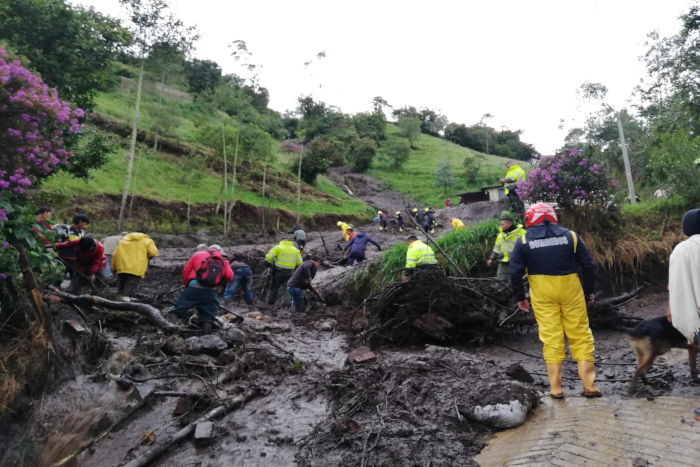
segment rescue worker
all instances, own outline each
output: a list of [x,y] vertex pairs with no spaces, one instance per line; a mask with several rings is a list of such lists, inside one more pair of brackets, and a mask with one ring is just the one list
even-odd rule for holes
[[249,265],[245,263],[237,261],[231,261],[230,264],[234,274],[233,279],[226,288],[224,294],[224,299],[229,300],[237,293],[239,289],[242,289],[247,307],[252,310],[254,304],[252,288],[252,280],[253,278],[252,271]]
[[115,235],[106,237],[102,239],[102,243],[104,247],[107,260],[106,274],[108,278],[111,277],[111,258],[119,243],[129,232],[122,232],[118,235]]
[[[57,235],[57,243],[67,243],[82,238],[85,234],[85,230],[90,221],[88,217],[82,213],[73,217],[73,224],[68,228],[67,235],[67,240],[60,238],[64,235]],[[73,267],[76,257],[76,252],[77,246],[72,247],[67,247],[63,248],[58,251],[59,260],[64,264],[68,273],[71,278],[73,277]]]
[[126,235],[118,244],[116,248],[112,254],[111,271],[117,275],[118,279],[118,294],[122,300],[129,301],[133,298],[140,282],[145,275],[147,270],[150,258],[159,256],[159,252],[154,242],[145,232],[137,231]]
[[33,231],[37,234],[36,236],[37,240],[44,242],[46,249],[52,249],[54,243],[50,240],[46,239],[44,230],[46,231],[53,232],[54,230],[52,226],[49,222],[50,218],[51,220],[52,212],[51,207],[43,206],[37,209],[35,213],[37,217],[36,218],[36,222],[41,227],[32,227],[32,231]]
[[486,264],[490,268],[494,260],[498,260],[498,266],[496,276],[497,280],[508,283],[510,278],[509,256],[513,250],[518,239],[526,233],[521,224],[515,225],[511,213],[506,211],[500,217],[500,227],[490,258]]
[[349,250],[349,266],[353,265],[356,260],[359,263],[365,260],[365,251],[368,242],[374,244],[380,252],[382,247],[373,239],[363,232],[359,232],[347,245],[343,251],[345,252]]
[[498,180],[505,185],[505,193],[508,198],[510,203],[509,210],[510,210],[520,215],[524,213],[524,204],[516,192],[517,182],[521,179],[525,180],[527,178],[526,173],[519,165],[515,164],[511,161],[508,161],[505,165],[508,170],[505,177]]
[[451,223],[452,225],[455,230],[464,228],[464,224],[460,219],[456,218],[452,218],[451,221]]
[[416,224],[415,227],[416,230],[420,230],[420,226],[422,222],[422,218],[421,214],[418,209],[419,208],[413,208],[412,212]]
[[398,224],[398,230],[399,232],[403,232],[405,230],[403,229],[404,223],[404,218],[401,212],[402,211],[396,211],[395,216],[397,220]]
[[287,283],[293,274],[295,269],[303,263],[299,250],[293,246],[292,242],[284,240],[269,251],[266,256],[266,266],[272,269],[272,275],[268,297],[268,305],[274,305],[277,299],[280,287],[283,287],[283,293],[282,306],[289,307],[292,299],[287,291]]
[[[575,233],[557,224],[558,220],[553,207],[543,203],[538,203],[530,208],[525,215],[527,233],[517,241],[511,255],[509,255],[511,283],[521,311],[530,312],[523,283],[523,274],[528,276],[532,306],[539,328],[539,336],[543,344],[543,356],[546,363],[551,397],[558,399],[565,397],[561,386],[562,376],[562,363],[565,358],[565,335],[573,358],[578,364],[578,373],[583,385],[583,397],[601,397],[601,391],[595,386],[594,339],[588,323],[587,306],[594,302],[595,264],[586,246]],[[577,271],[577,265],[582,267],[583,289]]]
[[[104,288],[106,279],[105,271],[106,265],[106,258],[104,254],[104,248],[102,244],[91,237],[81,237],[70,241],[56,244],[55,246],[58,251],[68,250],[73,251],[75,256],[72,265],[73,273],[70,284],[67,290],[70,293],[79,293],[82,288],[87,285],[93,285],[98,289]],[[94,279],[98,279],[96,283]]]
[[306,243],[306,235],[304,230],[302,230],[301,226],[297,226],[293,235],[293,238],[297,245],[298,249],[302,252],[304,251]]
[[454,206],[453,205],[450,198],[448,197],[445,202],[445,208],[449,208]]
[[215,318],[217,317],[219,304],[217,288],[228,284],[233,279],[233,272],[229,263],[224,258],[222,248],[218,245],[211,245],[206,250],[196,252],[188,261],[183,270],[182,280],[185,288],[178,298],[174,307],[168,312],[168,320],[172,323],[176,323],[185,316],[190,309],[196,307],[198,313],[199,323],[203,333],[209,334],[216,323]]
[[337,221],[337,226],[341,228],[343,236],[343,240],[347,242],[349,239],[347,234],[347,230],[352,226],[342,221]]
[[[429,269],[437,267],[437,263],[434,252],[431,247],[420,241],[415,235],[411,235],[406,242],[408,246],[405,268]],[[408,274],[403,275],[403,281],[408,280]]]
[[317,271],[321,264],[321,259],[317,257],[312,257],[311,259],[304,262],[296,270],[293,275],[289,280],[287,288],[288,293],[291,295],[293,301],[294,311],[300,313],[305,311],[305,302],[304,291],[312,288],[311,282],[314,278]]
[[387,223],[387,215],[382,212],[383,211],[378,211],[379,231],[386,231],[388,230]]
[[434,210],[428,206],[424,211],[425,212],[424,217],[424,222],[423,229],[427,232],[434,234],[435,232],[434,228],[437,224],[434,218]]

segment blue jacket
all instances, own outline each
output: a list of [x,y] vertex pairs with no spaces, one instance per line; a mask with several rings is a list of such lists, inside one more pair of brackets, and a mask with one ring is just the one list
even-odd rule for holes
[[587,248],[581,239],[569,230],[556,224],[543,224],[528,228],[525,236],[518,240],[513,251],[510,255],[510,264],[511,284],[518,301],[526,300],[523,282],[523,275],[563,276],[578,273],[579,265],[582,269],[583,289],[585,294],[592,294],[594,290],[595,274],[596,266]]
[[345,251],[351,248],[350,253],[364,253],[368,242],[369,242],[380,248],[380,245],[373,239],[363,232],[359,232],[347,245],[344,250]]

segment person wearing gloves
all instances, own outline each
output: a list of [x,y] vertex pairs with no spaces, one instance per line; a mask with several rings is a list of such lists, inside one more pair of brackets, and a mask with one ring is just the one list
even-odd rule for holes
[[438,224],[437,223],[434,218],[434,210],[429,207],[424,209],[425,214],[424,215],[424,223],[423,227],[424,231],[433,234],[435,233],[434,227]]
[[[583,396],[587,398],[601,397],[601,391],[595,386],[594,339],[590,329],[587,308],[594,300],[595,264],[586,246],[576,233],[558,225],[558,219],[553,207],[543,203],[537,203],[524,214],[528,232],[517,241],[510,257],[511,283],[521,311],[529,313],[529,303],[525,294],[523,276],[527,273],[533,310],[539,327],[539,336],[543,344],[543,356],[546,363],[550,388],[549,395],[557,400],[564,397],[562,386],[562,364],[565,359],[565,336],[568,342],[571,355],[578,365],[578,373],[583,385]],[[578,273],[578,266],[582,269],[583,288]]]
[[112,254],[111,268],[111,272],[116,274],[118,278],[118,295],[125,301],[129,301],[133,297],[140,282],[143,278],[147,270],[150,258],[159,256],[159,252],[153,240],[144,232],[134,232],[124,236],[124,237],[117,245]]
[[396,211],[395,216],[397,220],[399,233],[404,231],[403,226],[404,228],[404,218],[401,212],[402,211]]
[[223,249],[218,245],[211,245],[206,250],[197,252],[189,259],[183,270],[182,278],[185,288],[178,298],[174,307],[168,312],[168,320],[173,323],[177,323],[192,308],[197,308],[200,326],[205,334],[210,333],[216,322],[219,304],[217,288],[228,284],[233,278],[233,272],[229,263],[223,256]]
[[337,221],[337,226],[341,228],[343,237],[343,240],[347,242],[348,241],[350,240],[347,233],[347,230],[352,228],[353,227],[349,224],[342,221]]
[[74,252],[75,258],[72,266],[75,273],[72,277],[70,284],[67,290],[70,293],[78,293],[85,285],[93,285],[98,289],[104,289],[107,278],[105,274],[106,262],[106,258],[103,245],[91,237],[82,237],[70,241],[56,244],[55,246],[58,251],[68,249]]
[[381,251],[381,246],[373,239],[363,232],[359,232],[347,245],[343,251],[346,252],[349,250],[349,266],[353,265],[356,260],[359,263],[365,260],[365,252],[368,242],[376,246],[379,251]]
[[295,248],[291,241],[284,241],[280,242],[277,246],[273,247],[266,255],[266,263],[267,267],[271,268],[272,276],[268,296],[268,305],[274,305],[277,299],[280,287],[283,287],[283,293],[282,306],[289,307],[292,299],[287,291],[287,283],[293,274],[295,269],[303,263],[299,250]]
[[386,231],[388,230],[387,223],[387,215],[381,211],[378,211],[377,215],[378,217],[379,227],[379,231]]
[[311,283],[315,276],[317,271],[321,264],[321,259],[317,257],[313,257],[313,258],[302,263],[302,265],[298,267],[290,279],[287,285],[287,290],[293,301],[294,311],[300,313],[305,312],[305,307],[304,290],[311,289]]

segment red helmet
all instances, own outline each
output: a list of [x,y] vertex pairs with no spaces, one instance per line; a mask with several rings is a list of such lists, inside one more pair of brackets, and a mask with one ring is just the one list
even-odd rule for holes
[[543,223],[546,220],[552,223],[557,223],[558,219],[555,210],[550,205],[543,203],[538,203],[529,208],[524,216],[526,227],[529,227]]

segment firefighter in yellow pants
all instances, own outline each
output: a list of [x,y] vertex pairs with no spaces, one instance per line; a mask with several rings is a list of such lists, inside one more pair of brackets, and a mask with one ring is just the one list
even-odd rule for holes
[[[565,397],[561,387],[562,373],[562,363],[565,358],[565,335],[568,340],[572,357],[578,364],[578,372],[583,385],[583,397],[601,397],[601,391],[595,386],[594,341],[587,314],[587,305],[592,303],[595,278],[595,264],[585,245],[574,232],[558,225],[556,213],[551,206],[541,203],[531,207],[525,215],[527,234],[520,238],[510,256],[511,283],[521,310],[528,313],[530,307],[524,291],[523,275],[527,274],[530,286],[530,296],[534,313],[539,326],[539,336],[543,344],[543,355],[546,363],[551,397],[558,399]],[[583,288],[577,273],[577,266],[581,266],[583,273]]]

